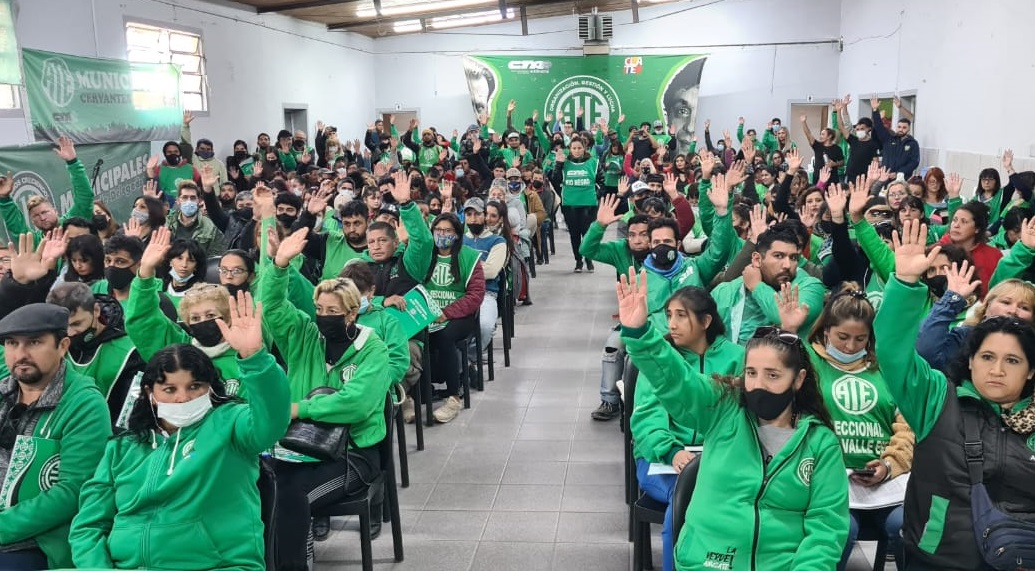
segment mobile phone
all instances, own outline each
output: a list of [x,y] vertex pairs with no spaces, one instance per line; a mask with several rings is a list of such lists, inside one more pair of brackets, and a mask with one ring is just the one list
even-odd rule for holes
[[875,475],[875,469],[853,469],[851,474],[855,476],[866,477],[871,477]]

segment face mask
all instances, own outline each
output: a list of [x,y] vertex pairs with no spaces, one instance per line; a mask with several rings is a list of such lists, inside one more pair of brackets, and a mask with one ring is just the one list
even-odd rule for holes
[[923,280],[929,288],[930,293],[939,299],[944,295],[947,290],[947,277],[943,275],[934,276]]
[[204,160],[208,160],[213,158],[215,152],[211,151],[199,151],[196,153],[198,157]]
[[304,149],[306,144],[305,141],[301,140],[294,140],[292,144],[292,147],[296,150],[302,150]]
[[333,343],[345,343],[355,338],[355,333],[350,333],[355,330],[354,324],[347,324],[343,315],[328,315],[326,316],[316,316],[316,323],[319,331],[326,340]]
[[523,185],[519,182],[508,182],[508,190],[512,193],[516,193],[521,191],[521,186]]
[[772,132],[774,133],[778,132],[781,128],[781,125],[779,124],[774,124],[772,128]]
[[336,173],[341,176],[345,176],[347,173],[347,169],[345,168],[338,168],[337,170],[336,168]]
[[865,139],[869,133],[865,130],[856,130],[855,133],[856,137],[860,139]]
[[437,235],[434,237],[434,241],[437,248],[442,249],[447,249],[451,248],[456,241],[458,236],[452,235]]
[[171,166],[175,166],[179,164],[182,156],[175,154],[166,154],[165,157],[167,163]]
[[327,147],[327,151],[333,155],[336,155],[338,152],[338,147],[334,146]]
[[460,168],[456,168],[458,169],[455,169],[454,173],[457,178],[463,177],[464,175],[464,169]]
[[93,330],[95,326],[95,322],[87,329],[73,336],[70,336],[71,346],[74,351],[83,351],[96,337]]
[[249,155],[246,151],[236,151],[234,154],[234,158],[238,160],[239,161],[246,159]]
[[170,268],[169,275],[172,279],[172,281],[178,285],[181,285],[186,283],[193,277],[193,273],[189,274],[186,276],[181,276],[174,270]]
[[716,144],[715,147],[717,151],[722,152],[725,150],[725,145],[723,144]]
[[484,224],[468,223],[468,228],[473,236],[480,236],[484,232],[485,226]]
[[93,216],[92,221],[92,226],[96,229],[102,229],[108,227],[108,220],[106,216],[102,214],[98,214]]
[[361,298],[359,310],[359,314],[365,314],[369,310],[370,304],[367,298],[365,296]]
[[532,181],[531,185],[533,189],[538,190],[542,189],[544,185],[543,181],[537,180],[533,181]]
[[298,217],[288,214],[284,213],[276,215],[276,220],[280,223],[286,228],[290,228],[294,224]]
[[642,264],[645,259],[651,254],[651,249],[640,251],[636,251],[630,250],[632,256],[635,261]]
[[290,191],[296,196],[301,197],[304,193],[303,189],[299,187],[295,187]]
[[197,340],[200,345],[207,347],[212,347],[217,345],[223,341],[222,334],[219,329],[215,319],[205,321],[196,323],[189,326],[189,332],[192,337]]
[[149,214],[150,213],[136,210],[132,210],[130,214],[131,218],[141,224],[147,223],[149,219]]
[[123,290],[128,288],[135,276],[135,272],[129,268],[108,267],[104,269],[106,279],[113,290]]
[[198,213],[199,207],[198,203],[195,201],[185,201],[180,203],[180,211],[184,216],[188,217],[194,217]]
[[755,389],[744,393],[744,403],[747,409],[754,413],[759,419],[769,421],[773,420],[782,414],[792,402],[794,394],[793,388],[789,388],[782,393],[775,393],[762,389]]
[[436,208],[434,209],[429,209],[429,214],[434,215],[432,216],[437,216],[442,213],[440,208]]
[[675,247],[665,244],[661,244],[650,249],[651,257],[655,267],[662,270],[666,270],[672,267],[675,263],[678,257],[678,253]]
[[202,420],[212,408],[210,396],[206,394],[185,403],[163,403],[155,401],[152,395],[152,401],[156,407],[156,416],[168,423],[178,428],[188,427]]
[[232,297],[236,298],[238,292],[246,292],[250,291],[249,285],[246,281],[245,283],[240,285],[228,284],[223,285],[228,291],[231,296]]
[[836,361],[842,364],[849,364],[861,360],[866,356],[867,352],[865,348],[853,354],[848,354],[841,351],[828,341],[825,348],[828,355]]

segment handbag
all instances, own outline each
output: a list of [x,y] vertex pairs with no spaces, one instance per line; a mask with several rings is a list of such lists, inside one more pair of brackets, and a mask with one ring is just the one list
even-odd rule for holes
[[998,571],[1014,571],[1020,569],[1035,569],[1035,523],[1029,523],[1015,519],[995,507],[983,482],[983,443],[980,436],[979,417],[975,409],[971,409],[970,414],[964,413],[965,452],[971,487],[971,508],[974,533],[980,553],[987,564]]
[[[291,422],[286,434],[279,442],[282,447],[293,452],[305,455],[321,461],[336,461],[345,459],[349,441],[349,425],[327,423],[306,419],[297,419]],[[332,387],[318,387],[309,393],[306,398],[311,398],[317,395],[337,393]]]

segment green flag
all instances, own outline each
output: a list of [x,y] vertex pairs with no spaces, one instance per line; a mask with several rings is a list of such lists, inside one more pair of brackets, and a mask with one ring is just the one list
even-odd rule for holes
[[34,133],[37,140],[56,141],[62,135],[68,135],[76,144],[164,140],[179,140],[182,115],[180,100],[180,73],[178,67],[170,64],[138,64],[120,60],[86,58],[28,49],[22,49],[25,77],[25,85]]

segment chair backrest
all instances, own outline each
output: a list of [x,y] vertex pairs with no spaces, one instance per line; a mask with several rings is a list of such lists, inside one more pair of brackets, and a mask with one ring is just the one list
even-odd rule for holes
[[379,445],[380,449],[381,465],[381,470],[386,470],[393,462],[393,442],[395,423],[395,407],[391,392],[395,389],[393,385],[386,394],[384,411],[386,427],[386,435]]
[[259,475],[257,483],[260,495],[260,504],[261,518],[264,525],[264,537],[266,569],[271,570],[276,568],[275,538],[276,534],[276,522],[277,482],[272,458],[264,457],[259,457]]
[[626,477],[626,499],[627,503],[635,502],[639,495],[639,488],[636,473],[636,465],[633,452],[634,445],[631,432],[631,416],[634,410],[634,399],[637,376],[637,371],[630,358],[626,355],[622,377],[623,387],[623,412],[621,420],[622,424],[625,457]]
[[678,541],[680,531],[685,522],[685,518],[698,476],[700,460],[700,453],[682,470],[679,475],[674,489],[672,501],[672,514],[673,519],[672,528],[673,548]]
[[205,283],[220,284],[220,278],[218,270],[221,257],[215,256],[207,259],[205,272],[203,280]]

